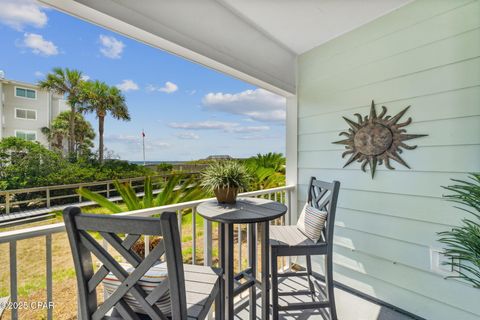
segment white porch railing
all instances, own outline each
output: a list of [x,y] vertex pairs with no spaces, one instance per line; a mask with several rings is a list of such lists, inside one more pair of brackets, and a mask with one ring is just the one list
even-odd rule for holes
[[[52,234],[65,232],[65,227],[63,223],[58,223],[47,225],[0,233],[0,244],[9,244],[10,296],[11,306],[19,306],[18,295],[18,277],[20,276],[17,271],[17,241],[41,237],[45,237],[46,241],[45,260],[46,258],[46,305],[50,305],[53,301],[53,283],[52,260]],[[120,215],[151,216],[167,211],[174,211],[181,215],[186,211],[192,213],[191,226],[192,239],[191,243],[192,247],[192,264],[197,264],[196,254],[198,245],[199,235],[196,223],[196,209],[199,204],[210,199],[204,199],[187,202],[121,213]],[[287,214],[279,220],[271,222],[277,224],[289,224],[291,216],[290,206],[291,200],[291,192],[296,187],[292,186],[281,187],[250,192],[242,193],[238,196],[247,197],[262,197],[281,202],[286,204],[288,208]],[[203,227],[203,259],[205,265],[211,265],[213,257],[212,242],[212,223],[204,220]],[[242,238],[241,225],[238,226],[237,249],[238,268],[242,270],[242,244],[244,240]],[[18,320],[18,308],[11,308],[11,320]],[[53,308],[47,308],[47,320],[53,319]],[[145,249],[147,254],[149,247],[149,240],[146,236],[145,243]],[[183,226],[181,216],[178,220],[180,233]],[[247,246],[251,240],[247,238]],[[0,257],[5,261],[7,257]]]

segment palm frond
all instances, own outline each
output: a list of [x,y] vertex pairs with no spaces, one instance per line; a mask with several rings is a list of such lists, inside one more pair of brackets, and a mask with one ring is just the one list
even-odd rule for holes
[[81,188],[77,190],[78,194],[87,199],[96,203],[102,207],[108,210],[112,213],[119,213],[123,211],[120,207],[109,200],[103,196],[90,190],[83,188]]

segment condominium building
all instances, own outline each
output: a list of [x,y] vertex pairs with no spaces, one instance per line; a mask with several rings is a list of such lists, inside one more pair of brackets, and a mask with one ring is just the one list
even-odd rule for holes
[[14,136],[32,141],[37,141],[48,147],[48,142],[45,136],[40,130],[44,127],[49,127],[52,120],[62,111],[68,110],[68,106],[62,96],[57,95],[42,89],[34,84],[5,79],[4,73],[0,70],[0,119],[1,123],[0,132],[0,139],[7,137]]

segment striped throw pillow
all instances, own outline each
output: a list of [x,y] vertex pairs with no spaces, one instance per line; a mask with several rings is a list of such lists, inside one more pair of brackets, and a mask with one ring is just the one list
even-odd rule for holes
[[325,225],[327,217],[327,212],[319,210],[306,203],[301,213],[297,223],[297,228],[306,236],[314,242],[318,242],[321,237],[321,233]]
[[[147,295],[153,291],[160,283],[168,279],[168,274],[166,262],[163,262],[154,266],[146,272],[146,273],[137,283],[146,293]],[[110,272],[103,280],[104,289],[108,296],[112,295],[121,284],[117,277]],[[171,303],[169,291],[168,289],[167,292],[157,300],[156,304],[165,316],[171,316]],[[131,293],[127,293],[124,298],[133,311],[137,313],[145,314],[145,312]],[[131,265],[125,263],[121,263],[122,267],[130,274],[135,270]]]

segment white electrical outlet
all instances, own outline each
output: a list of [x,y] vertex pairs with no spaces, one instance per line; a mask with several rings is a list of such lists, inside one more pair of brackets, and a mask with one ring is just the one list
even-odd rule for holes
[[446,276],[450,276],[458,274],[458,271],[454,269],[451,265],[445,265],[445,263],[451,261],[453,258],[449,256],[445,255],[442,249],[434,248],[430,248],[430,268],[433,272]]

